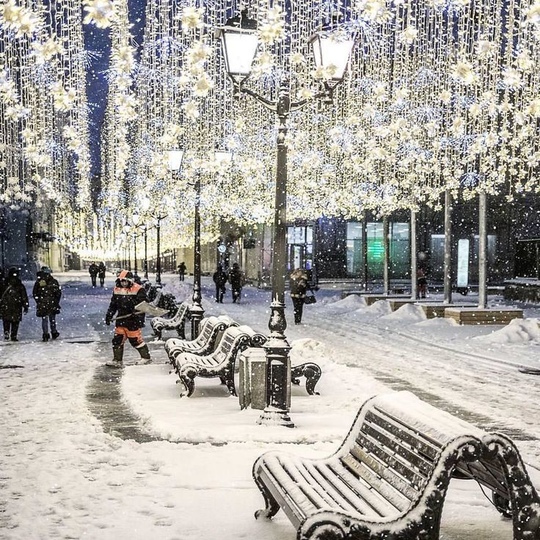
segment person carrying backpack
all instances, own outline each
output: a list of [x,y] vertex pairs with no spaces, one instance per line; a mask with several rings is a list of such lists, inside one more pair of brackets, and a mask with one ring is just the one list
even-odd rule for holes
[[44,265],[37,274],[37,279],[34,285],[32,293],[36,304],[36,316],[42,319],[42,330],[43,332],[42,339],[45,343],[52,337],[53,341],[60,336],[57,330],[56,315],[60,313],[60,301],[62,294],[59,283],[52,275],[51,269]]

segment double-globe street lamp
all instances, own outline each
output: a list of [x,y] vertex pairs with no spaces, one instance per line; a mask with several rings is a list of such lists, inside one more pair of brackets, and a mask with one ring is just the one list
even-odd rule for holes
[[[194,273],[192,304],[190,307],[191,331],[191,336],[193,340],[198,336],[200,323],[204,315],[204,310],[202,306],[201,279],[201,241],[200,218],[201,182],[201,172],[198,167],[195,173],[194,189],[195,193],[194,220]],[[182,166],[184,155],[184,151],[180,149],[177,149],[168,151],[168,166],[171,171],[179,172]],[[216,151],[214,155],[215,159],[220,162],[229,162],[232,158],[232,153],[225,151]]]
[[287,327],[285,315],[285,277],[288,272],[287,263],[286,223],[287,169],[287,121],[291,112],[299,109],[312,100],[321,99],[326,103],[331,103],[334,89],[343,79],[354,43],[352,36],[336,32],[336,27],[314,34],[310,39],[316,67],[326,73],[332,73],[331,77],[322,83],[322,91],[307,99],[292,102],[288,78],[281,81],[276,102],[243,85],[251,74],[252,66],[259,44],[255,21],[249,18],[245,9],[240,16],[229,20],[219,30],[227,72],[233,83],[235,96],[247,94],[277,114],[277,158],[275,196],[272,277],[272,297],[269,322],[270,336],[265,346],[267,367],[266,388],[266,406],[257,423],[295,427],[289,415],[290,377],[290,347],[284,333]]
[[[142,229],[142,233],[144,241],[144,248],[143,271],[144,279],[148,281],[148,245],[147,238],[148,228],[146,222],[140,223],[141,219],[141,215],[137,212],[132,217],[132,222],[135,228]],[[134,269],[137,270],[136,264]]]
[[[160,236],[161,221],[167,218],[167,215],[159,212],[150,211],[151,202],[149,198],[145,198],[140,201],[140,207],[142,211],[148,215],[155,221],[156,231],[156,275],[155,280],[157,284],[161,285],[161,269]],[[146,235],[147,229],[145,226],[145,278],[149,277],[147,269],[148,265],[147,256],[147,244]]]

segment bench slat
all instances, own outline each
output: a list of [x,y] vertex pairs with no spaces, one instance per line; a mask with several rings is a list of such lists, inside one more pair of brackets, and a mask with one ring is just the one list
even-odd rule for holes
[[[381,468],[385,470],[386,474],[386,478],[389,482],[392,475],[396,477],[396,484],[401,478],[409,485],[414,488],[420,489],[425,484],[426,476],[414,468],[412,463],[408,462],[401,458],[400,453],[405,453],[405,449],[397,443],[394,448],[389,448],[386,444],[383,447],[374,436],[370,437],[370,433],[376,434],[372,431],[369,433],[361,433],[357,438],[357,448],[364,450],[368,456],[378,459],[381,464]],[[367,425],[364,426],[367,431]]]
[[367,422],[377,423],[388,432],[393,433],[400,432],[400,439],[407,443],[421,454],[430,460],[436,459],[440,453],[441,445],[435,444],[428,437],[422,436],[420,439],[417,432],[412,430],[405,424],[378,410],[367,411],[365,418]]
[[[360,480],[366,484],[374,495],[374,502],[367,499],[370,505],[383,515],[390,513],[387,507],[391,504],[393,508],[403,512],[408,507],[415,494],[409,486],[392,473],[385,467],[359,448],[355,447],[353,451],[341,458],[341,462],[356,476],[357,481]],[[380,498],[385,498],[386,506],[381,506],[378,502]],[[367,460],[361,461],[356,457],[364,454]],[[401,485],[406,495],[399,492],[397,488]],[[374,506],[374,504],[379,504],[379,506]]]
[[338,476],[340,480],[353,490],[359,499],[357,510],[359,512],[367,517],[378,518],[399,515],[407,505],[405,502],[402,504],[395,501],[391,502],[388,497],[385,499],[379,491],[373,488],[373,484],[366,480],[369,476],[369,468],[362,472],[361,465],[352,456],[348,455],[343,457],[335,463],[331,463],[330,467]]
[[332,484],[321,472],[312,462],[298,462],[294,464],[296,474],[292,470],[288,472],[292,477],[303,483],[308,483],[312,485],[321,498],[321,503],[316,505],[320,508],[325,507],[331,508],[336,506],[350,511],[356,512],[355,507],[345,495],[338,485]]

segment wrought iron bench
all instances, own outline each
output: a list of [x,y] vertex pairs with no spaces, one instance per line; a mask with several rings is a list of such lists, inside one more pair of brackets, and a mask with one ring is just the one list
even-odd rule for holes
[[321,376],[322,372],[320,366],[313,362],[308,362],[295,366],[291,366],[291,383],[298,386],[300,383],[299,377],[305,377],[305,386],[306,390],[309,395],[319,395],[319,393],[315,391],[315,387]]
[[161,340],[163,331],[168,330],[175,330],[180,338],[185,339],[185,324],[190,315],[190,311],[189,306],[186,302],[182,302],[178,307],[176,312],[172,318],[160,317],[154,317],[151,321],[151,327],[157,341]]
[[191,340],[176,338],[170,338],[166,340],[164,347],[169,359],[170,363],[174,364],[175,357],[184,352],[188,352],[199,355],[203,355],[208,354],[214,350],[220,333],[224,332],[227,327],[239,325],[233,319],[225,315],[213,316],[203,318],[200,323],[199,334],[196,339]]
[[540,536],[540,500],[533,486],[517,449],[511,440],[500,434],[486,432],[422,401],[409,392],[396,392],[371,398],[361,407],[354,423],[339,450],[327,459],[310,459],[275,451],[265,453],[256,460],[253,467],[253,477],[265,500],[266,508],[256,512],[254,516],[270,518],[282,508],[297,530],[297,540],[385,539],[418,540],[438,539],[441,516],[447,488],[452,477],[471,478],[493,491],[493,503],[502,514],[513,517],[513,540],[538,540]]
[[181,392],[181,396],[185,395],[192,396],[195,386],[194,377],[203,377],[208,378],[219,377],[222,383],[227,385],[229,392],[233,395],[237,395],[234,380],[234,369],[237,355],[248,347],[261,347],[266,341],[266,336],[256,332],[247,325],[231,326],[224,331],[218,344],[212,353],[205,355],[199,355],[188,352],[179,353],[174,360],[174,368],[179,378],[178,382],[183,384],[185,391]]

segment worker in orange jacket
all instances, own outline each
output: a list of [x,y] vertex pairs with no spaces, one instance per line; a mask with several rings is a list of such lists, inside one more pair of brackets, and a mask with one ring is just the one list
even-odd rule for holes
[[137,312],[136,306],[142,302],[148,301],[144,287],[136,283],[132,272],[123,269],[117,278],[108,310],[106,315],[105,322],[109,326],[115,317],[115,332],[112,340],[113,360],[106,364],[111,367],[122,367],[124,347],[126,340],[139,352],[141,358],[138,364],[146,364],[152,362],[148,347],[142,336],[141,328],[144,327],[144,313]]

